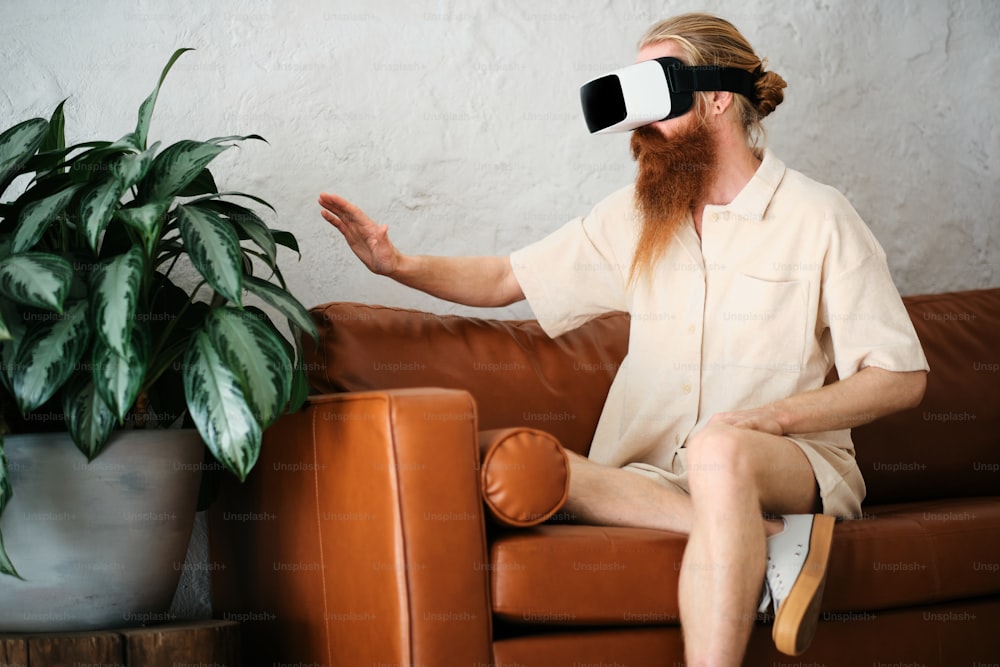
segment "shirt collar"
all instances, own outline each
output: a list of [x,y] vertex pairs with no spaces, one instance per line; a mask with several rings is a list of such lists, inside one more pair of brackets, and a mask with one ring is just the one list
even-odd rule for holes
[[753,176],[731,203],[721,208],[742,219],[752,221],[761,221],[772,198],[785,173],[786,165],[769,150],[765,148],[761,164]]

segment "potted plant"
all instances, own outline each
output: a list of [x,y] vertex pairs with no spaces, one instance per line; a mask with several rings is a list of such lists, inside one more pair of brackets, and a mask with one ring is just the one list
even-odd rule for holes
[[[299,251],[293,234],[271,229],[250,205],[271,206],[251,194],[221,191],[207,165],[226,149],[259,136],[226,136],[205,141],[183,140],[161,149],[159,142],[148,145],[150,123],[160,87],[173,64],[187,49],[178,49],[167,62],[154,89],[139,109],[136,128],[118,140],[65,145],[63,103],[48,120],[34,117],[0,133],[0,199],[16,179],[27,187],[10,201],[0,201],[0,374],[7,421],[25,423],[58,422],[89,462],[94,460],[121,429],[164,428],[184,421],[195,426],[209,452],[223,466],[243,480],[257,459],[263,430],[283,413],[300,406],[307,393],[299,340],[304,332],[317,335],[307,311],[288,291],[276,259],[279,246]],[[14,494],[21,466],[11,471],[0,445],[0,517]],[[266,312],[245,301],[247,293],[287,319],[291,340],[287,341]],[[8,557],[0,533],[0,572],[19,578],[16,564]],[[82,517],[89,509],[81,505],[73,514]],[[32,419],[40,410],[47,419]]]

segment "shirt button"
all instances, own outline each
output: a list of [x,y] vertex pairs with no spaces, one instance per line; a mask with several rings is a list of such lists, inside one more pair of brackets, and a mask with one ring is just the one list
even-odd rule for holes
[[720,216],[716,213],[712,213],[710,219],[713,221],[718,221],[719,217]]
[[682,391],[686,394],[687,394],[691,393],[692,389],[691,385],[688,383],[686,383],[682,385]]
[[695,325],[692,324],[688,326],[688,332],[692,334],[696,332],[696,329]]

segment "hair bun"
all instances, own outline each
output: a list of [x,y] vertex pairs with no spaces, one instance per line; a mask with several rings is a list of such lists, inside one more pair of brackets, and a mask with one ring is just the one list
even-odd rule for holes
[[767,117],[784,99],[783,89],[788,85],[784,79],[776,73],[758,68],[759,75],[755,83],[755,92],[757,100],[756,109],[761,118]]

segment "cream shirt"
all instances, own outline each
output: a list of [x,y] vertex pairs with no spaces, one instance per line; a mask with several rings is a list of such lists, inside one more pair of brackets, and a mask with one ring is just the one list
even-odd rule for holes
[[[730,205],[705,207],[700,240],[689,218],[650,275],[628,285],[628,275],[640,228],[633,186],[625,187],[599,203],[588,216],[575,219],[545,238],[510,255],[514,273],[543,330],[554,338],[607,311],[627,311],[631,316],[629,350],[613,382],[591,446],[590,458],[596,462],[654,473],[686,489],[683,444],[716,413],[757,407],[822,385],[832,365],[843,379],[870,365],[897,372],[927,369],[926,359],[889,272],[882,247],[842,194],[786,167],[768,150],[757,172]],[[858,515],[865,490],[848,430],[789,436],[808,456],[816,474],[826,514]]]

